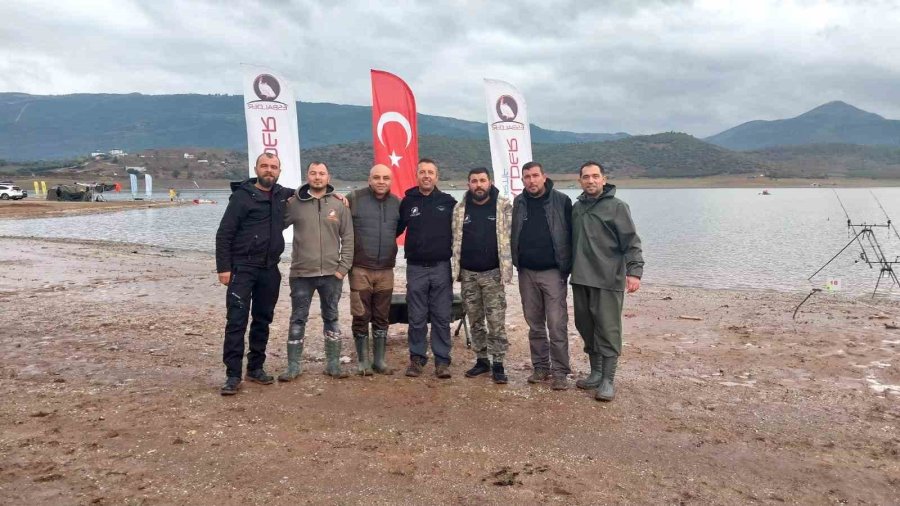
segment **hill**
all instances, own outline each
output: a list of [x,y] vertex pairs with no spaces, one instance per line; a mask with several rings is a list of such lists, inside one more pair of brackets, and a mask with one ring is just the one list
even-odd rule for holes
[[[224,95],[79,94],[55,96],[45,96],[16,93],[0,93],[0,160],[47,160],[87,156],[90,152],[123,149],[128,152],[186,146],[243,151],[247,148],[242,96]],[[298,102],[301,148],[371,141],[371,107],[363,106]],[[487,124],[446,117],[418,114],[419,135],[466,139],[486,138]],[[532,125],[533,142],[569,143],[627,138],[627,134],[579,133],[548,130]]]
[[879,179],[900,177],[900,146],[866,146],[846,144],[816,144],[812,145],[775,147],[745,153],[768,167],[771,175],[779,177],[859,177]]
[[757,150],[777,146],[799,145],[828,143],[833,144],[882,145],[900,146],[900,121],[886,119],[876,114],[865,111],[840,101],[825,104],[793,118],[770,121],[757,120],[748,122],[709,137],[703,140],[722,147],[738,150]]

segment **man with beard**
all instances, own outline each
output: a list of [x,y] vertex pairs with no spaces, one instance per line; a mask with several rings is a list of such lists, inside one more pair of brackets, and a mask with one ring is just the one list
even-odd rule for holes
[[450,261],[451,253],[451,228],[452,212],[457,200],[436,188],[439,177],[438,168],[433,160],[422,158],[417,165],[417,186],[406,191],[400,207],[400,217],[397,228],[397,235],[407,232],[404,249],[407,266],[407,301],[409,326],[408,337],[410,362],[405,375],[413,378],[420,376],[427,361],[427,323],[431,321],[431,346],[435,364],[435,375],[441,379],[450,379],[451,349],[450,326],[453,299]]
[[590,358],[591,375],[582,382],[588,389],[597,384],[595,398],[601,401],[612,401],[615,395],[614,379],[622,346],[622,314],[625,291],[632,294],[639,289],[644,265],[640,240],[627,204],[615,197],[615,186],[607,183],[606,175],[600,163],[588,161],[579,168],[579,178],[583,191],[573,208],[573,263],[571,279],[573,291],[575,324],[585,343],[584,350]]
[[540,163],[532,161],[522,166],[522,177],[526,191],[515,197],[513,207],[511,241],[512,263],[518,268],[520,292],[524,316],[529,328],[529,339],[533,373],[527,381],[533,384],[540,383],[552,377],[551,389],[565,391],[568,387],[567,376],[570,372],[568,345],[567,278],[571,269],[571,227],[572,205],[571,198],[553,188],[553,181],[547,178]]
[[491,372],[493,381],[498,384],[505,384],[508,380],[503,363],[508,346],[505,325],[506,302],[504,285],[512,281],[512,262],[510,252],[510,226],[512,207],[508,199],[500,197],[498,189],[493,186],[486,168],[475,168],[468,172],[468,190],[463,200],[453,210],[453,278],[461,281],[461,295],[465,311],[472,329],[472,344],[476,357],[476,365],[464,373],[467,378]]
[[[350,193],[347,197],[350,206],[353,224],[354,242],[353,266],[349,276],[353,335],[356,346],[359,375],[383,374],[393,374],[393,370],[388,367],[385,361],[385,351],[388,332],[390,308],[394,284],[394,269],[398,248],[395,238],[399,216],[400,200],[390,193],[392,172],[389,167],[379,164],[371,168],[367,187]],[[371,340],[374,344],[373,352],[374,360],[370,360],[370,322],[371,326]]]
[[286,201],[293,191],[276,184],[281,171],[280,158],[270,153],[264,153],[257,158],[255,166],[256,178],[251,178],[241,183],[232,194],[216,235],[216,262],[219,281],[228,287],[226,299],[226,324],[223,349],[223,361],[226,367],[226,381],[221,390],[221,395],[234,395],[240,387],[244,352],[244,338],[249,318],[252,314],[248,343],[246,380],[263,384],[271,384],[274,379],[263,370],[270,325],[279,293],[281,276],[277,265],[285,246],[282,231],[283,217]]
[[292,258],[290,272],[290,281],[292,309],[287,345],[288,369],[278,377],[280,381],[291,381],[302,373],[301,362],[306,326],[313,293],[318,292],[324,327],[324,345],[326,356],[325,374],[335,378],[348,377],[340,368],[341,334],[338,319],[338,305],[341,295],[343,279],[350,269],[353,261],[354,241],[352,221],[349,210],[334,194],[334,188],[329,184],[330,178],[327,166],[323,162],[314,161],[308,165],[307,184],[301,186],[287,204],[284,219],[284,227],[293,226]]

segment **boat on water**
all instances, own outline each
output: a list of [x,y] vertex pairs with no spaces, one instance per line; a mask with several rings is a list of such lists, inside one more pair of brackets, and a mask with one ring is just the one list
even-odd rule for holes
[[765,189],[758,195],[771,195],[771,193],[766,189]]

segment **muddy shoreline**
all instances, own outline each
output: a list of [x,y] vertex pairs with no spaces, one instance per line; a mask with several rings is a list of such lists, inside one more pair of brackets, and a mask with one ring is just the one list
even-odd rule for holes
[[[900,335],[884,324],[900,323],[900,302],[825,296],[811,298],[793,321],[790,314],[805,294],[718,290],[654,285],[649,278],[639,294],[625,298],[625,340],[616,401],[603,405],[576,388],[562,393],[524,382],[530,371],[527,336],[516,285],[508,287],[509,386],[462,377],[473,358],[462,337],[454,338],[452,380],[436,380],[431,362],[422,378],[383,376],[334,380],[323,376],[321,326],[317,304],[313,303],[302,377],[293,383],[265,386],[246,384],[235,398],[220,397],[224,288],[216,282],[213,256],[197,252],[106,242],[0,238],[0,312],[3,316],[0,377],[0,504],[216,503],[389,503],[393,504],[632,503],[895,503],[900,491]],[[285,278],[270,337],[267,367],[272,374],[282,370],[290,302]],[[405,326],[393,325],[387,354],[392,367],[402,368],[407,361]],[[584,373],[588,366],[570,316],[570,352],[575,371]],[[349,335],[349,305],[346,283],[340,321]],[[343,353],[352,358],[352,344],[346,339]]]

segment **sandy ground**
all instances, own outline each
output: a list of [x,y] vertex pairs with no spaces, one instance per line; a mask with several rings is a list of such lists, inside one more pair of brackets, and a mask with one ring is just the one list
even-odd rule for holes
[[[600,403],[578,389],[561,392],[525,383],[530,370],[526,332],[515,286],[508,287],[511,384],[498,387],[485,378],[467,379],[461,374],[474,361],[461,336],[455,342],[452,380],[438,380],[430,373],[416,380],[397,375],[335,380],[322,375],[321,323],[314,303],[305,358],[306,373],[296,382],[266,386],[246,383],[238,396],[220,397],[224,288],[215,282],[213,258],[204,254],[133,245],[0,238],[0,355],[0,504],[358,504],[608,504],[613,503],[684,504],[800,503],[805,504],[898,504],[900,494],[900,332],[885,325],[900,322],[900,302],[815,296],[792,321],[791,312],[805,294],[711,290],[653,285],[651,277],[640,292],[625,301],[626,342],[614,403]],[[272,330],[267,368],[275,374],[283,368],[289,301],[285,283]],[[407,362],[405,327],[394,325],[389,342],[389,362],[400,369]],[[572,327],[570,337],[573,367],[583,374],[587,361]],[[349,328],[346,296],[341,305],[343,328]]]
[[166,207],[191,204],[188,202],[150,201],[121,201],[99,202],[71,202],[49,201],[41,199],[33,199],[29,198],[17,201],[0,201],[0,219],[18,219],[56,217],[110,212],[141,208]]

